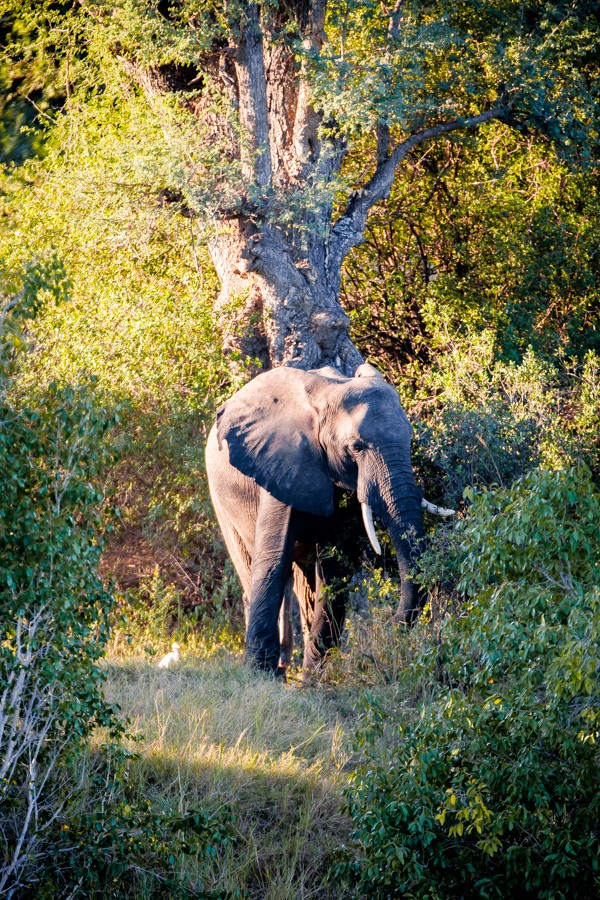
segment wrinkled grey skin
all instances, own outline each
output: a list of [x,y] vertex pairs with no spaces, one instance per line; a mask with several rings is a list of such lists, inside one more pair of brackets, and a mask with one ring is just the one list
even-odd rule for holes
[[283,647],[277,622],[284,596],[289,600],[294,589],[299,601],[305,641],[304,670],[317,667],[328,649],[337,644],[344,623],[345,605],[341,592],[325,592],[325,586],[339,575],[338,564],[325,549],[336,542],[335,485],[356,491],[359,501],[368,503],[377,519],[387,528],[396,551],[401,577],[401,599],[395,620],[411,624],[422,606],[422,597],[408,574],[417,561],[419,539],[423,536],[422,495],[416,484],[410,461],[411,428],[396,391],[371,366],[363,365],[352,379],[344,377],[331,368],[309,371],[283,367],[258,375],[222,406],[207,443],[206,464],[212,499],[225,542],[243,586],[246,617],[246,652],[253,666],[276,673],[281,657],[284,667],[291,653],[290,630],[283,629]]

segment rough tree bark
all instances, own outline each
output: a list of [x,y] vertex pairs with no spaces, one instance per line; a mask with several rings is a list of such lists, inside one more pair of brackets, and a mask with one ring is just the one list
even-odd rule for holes
[[[303,72],[298,70],[291,48],[273,33],[262,31],[258,6],[249,3],[237,45],[230,54],[236,103],[240,117],[242,170],[245,180],[264,196],[264,210],[253,208],[246,213],[224,218],[211,245],[211,255],[221,281],[220,308],[243,301],[226,337],[226,349],[259,359],[265,368],[284,364],[306,368],[330,363],[347,372],[353,372],[363,359],[348,336],[349,320],[339,304],[340,265],[329,261],[332,206],[330,199],[295,209],[296,220],[293,227],[279,228],[267,210],[272,195],[292,197],[336,175],[343,157],[341,140],[321,141],[320,134],[321,118],[310,105],[308,85]],[[306,9],[303,33],[305,48],[319,50],[324,38],[325,1],[317,0]]]
[[[317,54],[324,44],[327,0],[293,0],[275,12],[262,13],[259,3],[242,3],[239,24],[228,46],[215,49],[221,81],[227,87],[239,121],[238,155],[246,190],[234,212],[223,211],[209,250],[222,285],[217,307],[226,325],[225,351],[256,359],[263,368],[285,365],[308,368],[329,364],[350,375],[363,360],[349,336],[349,320],[339,302],[342,266],[347,253],[362,241],[370,207],[389,196],[398,166],[411,151],[430,139],[460,129],[472,129],[507,112],[507,97],[501,96],[491,107],[469,118],[444,120],[405,136],[395,144],[385,123],[377,126],[377,153],[369,181],[349,199],[342,213],[334,216],[333,191],[323,189],[337,178],[347,150],[344,134],[312,107],[308,74],[294,57],[292,44],[284,35],[291,18],[305,50]],[[400,28],[402,0],[389,11],[388,40],[393,43]]]

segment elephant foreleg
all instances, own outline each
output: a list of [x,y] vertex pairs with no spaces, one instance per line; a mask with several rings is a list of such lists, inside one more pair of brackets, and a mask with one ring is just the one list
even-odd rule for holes
[[249,597],[249,612],[246,639],[246,654],[252,665],[266,671],[277,672],[280,654],[280,642],[278,626],[279,614],[291,567],[294,538],[292,531],[292,510],[266,493],[261,491],[260,501],[252,557],[251,587]]

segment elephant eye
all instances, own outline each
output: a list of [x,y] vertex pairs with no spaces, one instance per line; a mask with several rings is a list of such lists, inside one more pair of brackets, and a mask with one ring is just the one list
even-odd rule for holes
[[359,452],[366,449],[367,445],[364,441],[360,440],[355,440],[351,446],[352,448],[355,452]]

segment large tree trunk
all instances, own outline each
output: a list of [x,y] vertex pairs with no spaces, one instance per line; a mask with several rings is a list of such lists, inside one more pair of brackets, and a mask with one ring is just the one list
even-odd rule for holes
[[[210,250],[222,287],[216,306],[225,330],[224,350],[235,358],[236,354],[257,369],[286,365],[309,368],[330,364],[349,376],[363,360],[349,336],[349,320],[339,302],[342,264],[348,252],[363,240],[368,211],[374,204],[389,197],[396,169],[408,153],[429,139],[460,129],[473,128],[505,114],[510,106],[505,92],[494,106],[474,116],[442,120],[409,134],[393,146],[391,131],[384,121],[373,128],[377,151],[372,160],[372,175],[362,188],[346,197],[345,208],[335,219],[333,199],[347,144],[342,130],[311,106],[308,71],[295,57],[291,37],[302,40],[306,58],[318,56],[325,39],[325,15],[327,0],[290,0],[285,4],[262,7],[253,2],[239,4],[239,22],[230,23],[230,46],[217,45],[204,61],[213,79],[220,79],[229,94],[238,128],[226,116],[216,121],[211,97],[192,101],[189,107],[214,124],[222,152],[241,166],[242,185],[228,209],[220,206]],[[164,80],[125,62],[144,90],[150,93],[165,89]],[[388,40],[392,47],[399,29],[402,0],[389,10]]]
[[[331,363],[346,374],[352,374],[363,359],[348,335],[349,320],[339,304],[340,270],[329,271],[323,263],[318,269],[306,258],[298,259],[288,239],[273,226],[264,224],[260,230],[246,218],[240,216],[226,220],[211,247],[212,257],[222,285],[218,306],[222,315],[228,319],[224,350],[254,360],[265,369],[285,364],[307,369]],[[320,240],[323,256],[325,242]]]
[[[286,364],[308,369],[330,363],[350,375],[363,360],[348,336],[349,319],[339,304],[341,260],[330,260],[328,256],[332,202],[326,196],[312,202],[306,197],[311,188],[328,181],[338,171],[342,155],[334,141],[322,145],[319,135],[320,117],[309,104],[307,84],[287,44],[262,35],[258,6],[249,5],[238,44],[229,58],[242,136],[240,151],[243,176],[249,187],[248,212],[223,218],[211,246],[211,253],[222,287],[218,302],[219,313],[227,320],[225,351],[253,360],[263,369]],[[325,3],[315,3],[308,11],[304,25],[305,45],[321,48]],[[296,221],[283,227],[273,224],[274,206],[286,202]]]

